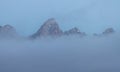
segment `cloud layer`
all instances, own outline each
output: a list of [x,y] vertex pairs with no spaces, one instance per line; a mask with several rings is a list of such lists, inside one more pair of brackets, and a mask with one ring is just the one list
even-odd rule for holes
[[17,39],[1,40],[0,43],[0,72],[81,72],[118,72],[120,71],[119,66],[120,68],[120,59],[119,54],[120,56],[119,50],[120,52],[120,35],[109,35],[111,36],[95,37],[86,37],[80,38],[76,36],[67,37],[63,37],[55,39],[47,38],[43,39],[31,40],[21,40]]

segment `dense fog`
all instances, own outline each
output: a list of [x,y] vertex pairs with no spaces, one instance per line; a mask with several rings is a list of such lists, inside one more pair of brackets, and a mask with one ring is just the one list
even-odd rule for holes
[[82,37],[74,36],[55,38],[43,38],[34,40],[24,39],[1,39],[0,42],[0,72],[120,72],[120,36],[119,34],[115,34],[113,35],[103,36],[99,37],[95,36],[90,36]]

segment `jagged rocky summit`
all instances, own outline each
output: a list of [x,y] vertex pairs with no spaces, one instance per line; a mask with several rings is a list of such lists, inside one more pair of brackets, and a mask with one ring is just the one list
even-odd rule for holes
[[35,38],[37,37],[41,37],[52,36],[61,36],[63,33],[64,32],[60,29],[58,24],[54,18],[50,18],[52,19],[48,19],[40,28],[36,33],[31,36]]
[[102,34],[106,35],[115,33],[115,30],[112,28],[107,28]]
[[1,26],[0,27],[0,37],[15,37],[17,35],[16,30],[15,28],[8,24],[7,25]]
[[[54,37],[67,36],[76,35],[81,37],[86,36],[86,33],[82,32],[76,27],[75,27],[63,32],[59,26],[57,22],[54,18],[51,18],[46,21],[44,23],[38,30],[37,32],[30,36],[30,38],[35,39],[35,38],[46,37],[51,36],[49,37]],[[20,37],[17,33],[15,28],[12,26],[8,24],[7,25],[1,26],[0,27],[0,38],[4,38],[2,37],[7,38],[11,38]],[[105,31],[100,34],[94,34],[94,36],[102,36],[111,34],[115,33],[115,30],[112,28],[107,28]]]
[[76,29],[76,27],[64,32],[61,30],[57,22],[54,18],[51,18],[47,20],[40,28],[36,33],[32,35],[32,38],[43,37],[49,36],[56,37],[56,36],[59,37],[57,36],[70,35],[81,35],[81,36],[86,34],[81,32],[80,31],[77,27]]
[[32,38],[43,37],[49,36],[56,37],[62,36],[65,35],[81,35],[81,36],[86,34],[81,32],[80,31],[77,27],[76,29],[76,27],[64,32],[61,30],[57,22],[54,18],[51,18],[47,20],[40,28],[36,33],[32,35]]
[[96,33],[92,35],[97,36],[102,36],[109,35],[115,33],[115,30],[112,28],[108,28],[106,29],[100,34],[96,34]]
[[86,34],[85,33],[80,31],[77,27],[75,27],[69,30],[64,32],[65,35],[76,35],[85,36]]

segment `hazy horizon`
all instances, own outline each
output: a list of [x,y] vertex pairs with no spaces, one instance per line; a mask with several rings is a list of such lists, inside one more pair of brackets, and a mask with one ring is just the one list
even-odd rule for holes
[[52,17],[56,19],[59,25],[62,29],[63,30],[67,30],[73,27],[78,27],[82,32],[86,32],[87,34],[100,33],[107,28],[112,27],[117,31],[120,32],[120,1],[118,0],[62,0],[58,1],[54,0],[19,0],[21,1],[15,0],[0,0],[0,25],[10,24],[16,28],[18,33],[19,33],[22,35],[27,36],[32,34],[37,31],[40,27],[47,19],[52,18]]

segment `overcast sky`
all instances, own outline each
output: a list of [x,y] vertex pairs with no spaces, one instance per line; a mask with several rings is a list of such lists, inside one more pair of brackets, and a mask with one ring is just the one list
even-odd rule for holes
[[76,27],[80,28],[80,30],[90,34],[95,33],[95,32],[98,33],[102,32],[105,28],[109,27],[113,27],[114,28],[118,31],[120,31],[120,0],[0,0],[0,25],[2,25],[9,24],[14,26],[20,34],[25,35],[29,35],[33,33],[49,18],[54,17],[58,22],[60,26],[63,30],[66,30],[76,26]]

